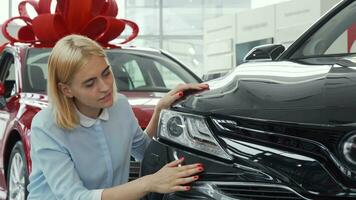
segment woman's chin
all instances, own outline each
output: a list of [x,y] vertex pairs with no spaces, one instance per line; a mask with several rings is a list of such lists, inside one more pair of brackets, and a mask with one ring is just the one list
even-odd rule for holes
[[100,102],[102,105],[102,106],[106,108],[112,106],[113,104],[113,96],[111,92],[109,95],[108,95],[104,98],[100,100]]
[[113,104],[113,98],[110,99],[110,100],[103,102],[103,106],[101,107],[105,108],[108,108],[112,106]]

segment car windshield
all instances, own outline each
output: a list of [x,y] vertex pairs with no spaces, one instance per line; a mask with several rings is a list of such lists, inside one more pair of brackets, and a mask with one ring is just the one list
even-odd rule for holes
[[[178,63],[157,52],[151,51],[128,50],[118,49],[111,49],[106,51],[117,85],[118,91],[138,91],[161,92],[167,92],[178,84],[181,83],[195,83],[200,82],[191,73]],[[48,59],[51,49],[38,48],[34,48],[29,50],[24,71],[24,77],[23,92],[46,92],[47,76],[47,65]]]
[[344,8],[324,24],[307,39],[292,55],[290,58],[293,59],[297,59],[323,57],[337,57],[344,56],[356,53],[356,46],[355,42],[356,38],[356,1],[352,1],[352,2]]

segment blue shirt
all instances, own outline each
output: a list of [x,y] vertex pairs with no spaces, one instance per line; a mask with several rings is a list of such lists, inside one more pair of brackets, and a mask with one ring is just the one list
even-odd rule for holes
[[151,140],[141,129],[126,98],[122,95],[118,93],[118,98],[110,108],[104,109],[98,119],[91,119],[79,113],[80,121],[80,125],[71,130],[67,130],[60,128],[55,124],[52,110],[47,108],[39,112],[33,119],[31,131],[31,148],[32,170],[29,178],[30,182],[28,186],[29,195],[27,200],[50,200],[54,199],[63,200],[100,200],[103,189],[126,183],[128,180],[129,173],[130,155],[133,155],[136,159],[141,160],[145,150]]

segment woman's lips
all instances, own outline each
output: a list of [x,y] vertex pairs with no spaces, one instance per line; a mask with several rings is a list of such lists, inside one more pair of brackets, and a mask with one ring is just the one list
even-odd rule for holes
[[103,97],[98,100],[103,101],[105,102],[111,100],[111,93],[109,93]]

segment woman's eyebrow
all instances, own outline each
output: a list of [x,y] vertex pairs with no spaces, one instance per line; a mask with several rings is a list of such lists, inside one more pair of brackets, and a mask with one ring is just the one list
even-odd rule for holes
[[[96,77],[91,77],[93,78],[89,78],[83,81],[82,84],[85,84],[91,81],[96,79]],[[110,67],[110,65],[106,65],[108,66],[103,70],[101,74],[103,75]]]
[[103,70],[101,74],[103,75],[110,67],[110,65],[106,65],[108,66]]

